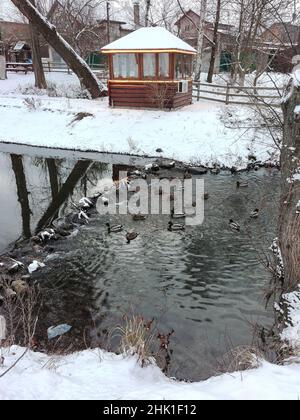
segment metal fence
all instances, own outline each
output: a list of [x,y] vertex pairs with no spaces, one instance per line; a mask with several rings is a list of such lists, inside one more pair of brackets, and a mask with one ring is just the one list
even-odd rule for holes
[[250,105],[281,107],[281,99],[283,95],[284,88],[256,86],[248,86],[242,87],[228,83],[224,85],[213,84],[198,82],[193,82],[193,98],[198,101],[205,100],[222,103],[229,105]]

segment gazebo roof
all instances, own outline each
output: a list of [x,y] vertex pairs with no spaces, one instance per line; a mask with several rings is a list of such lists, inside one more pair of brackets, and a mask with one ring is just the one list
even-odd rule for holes
[[102,48],[102,53],[116,52],[131,52],[156,51],[170,51],[186,53],[195,54],[196,50],[188,44],[164,28],[160,27],[148,27],[139,29],[122,38],[111,43]]

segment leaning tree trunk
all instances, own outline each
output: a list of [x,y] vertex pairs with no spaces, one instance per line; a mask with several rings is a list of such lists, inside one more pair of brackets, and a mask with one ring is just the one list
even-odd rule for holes
[[300,284],[300,111],[295,107],[300,106],[300,87],[293,86],[289,98],[283,105],[284,119],[284,132],[283,145],[281,157],[282,175],[282,186],[281,209],[279,228],[279,239],[283,260],[285,271],[285,276],[284,291],[294,290],[297,285]]
[[101,90],[100,85],[96,77],[86,63],[61,36],[53,25],[48,22],[30,2],[30,0],[11,0],[15,6],[19,9],[22,14],[26,16],[30,23],[34,25],[38,31],[52,47],[64,60],[72,70],[78,77],[83,86],[88,90],[93,98],[97,98],[101,96]]
[[[44,72],[41,55],[41,51],[39,39],[39,33],[36,27],[36,25],[32,24],[30,24],[31,44],[32,50],[32,54],[33,66],[35,78],[35,87],[39,88],[40,89],[45,89],[47,88],[47,84]],[[32,5],[36,7],[36,3],[35,0],[30,0]]]
[[216,58],[218,52],[219,46],[219,41],[218,43],[219,38],[218,33],[220,23],[221,11],[221,0],[217,0],[217,4],[216,17],[214,27],[213,43],[210,63],[207,80],[208,84],[213,82],[213,77],[215,68]]

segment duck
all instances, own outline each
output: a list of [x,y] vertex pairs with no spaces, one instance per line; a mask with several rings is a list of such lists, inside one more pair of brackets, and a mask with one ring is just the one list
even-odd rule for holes
[[138,238],[139,234],[135,232],[127,232],[126,236],[127,244],[128,244],[132,243],[130,242],[133,241]]
[[184,213],[175,213],[174,209],[172,209],[171,213],[171,217],[174,219],[182,219],[186,217],[186,214]]
[[260,210],[259,209],[255,209],[252,213],[251,211],[250,217],[253,219],[255,219],[259,217]]
[[172,232],[173,231],[184,231],[185,229],[185,225],[181,224],[174,224],[174,223],[170,221],[168,226],[168,230]]
[[211,174],[216,175],[220,174],[221,170],[221,169],[220,167],[216,165],[215,167],[210,170]]
[[249,186],[249,184],[246,180],[245,182],[237,181],[236,186],[237,184],[237,188],[248,188]]
[[239,224],[233,220],[231,219],[230,218],[229,225],[232,231],[240,232],[241,229]]
[[46,229],[46,230],[39,232],[38,235],[37,235],[41,242],[45,242],[54,238],[55,234],[55,233],[54,229]]
[[189,170],[186,170],[184,174],[184,179],[192,179],[192,174],[190,174]]
[[151,171],[158,172],[160,169],[159,165],[155,163],[151,163],[151,164],[146,165],[144,169],[147,172]]
[[115,225],[111,226],[110,223],[107,223],[106,225],[108,229],[108,233],[110,234],[111,233],[118,233],[122,231],[123,231],[123,226],[121,225]]
[[134,222],[135,221],[145,221],[147,217],[146,216],[139,213],[140,214],[134,214],[132,217]]
[[205,193],[203,197],[205,199],[203,200],[208,200],[210,198],[210,194],[209,193]]
[[90,209],[93,205],[92,201],[88,198],[86,197],[84,197],[80,199],[79,203],[80,207],[89,209],[89,207]]
[[87,223],[88,223],[90,219],[88,215],[87,215],[85,211],[80,211],[78,214],[78,219],[79,221],[83,221]]

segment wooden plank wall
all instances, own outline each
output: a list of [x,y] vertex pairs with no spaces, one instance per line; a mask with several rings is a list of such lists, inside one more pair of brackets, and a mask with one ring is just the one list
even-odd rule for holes
[[178,83],[162,83],[156,84],[144,83],[146,84],[138,83],[121,83],[110,81],[109,84],[109,89],[110,105],[116,107],[152,108],[168,108],[166,109],[179,108],[188,105],[192,103],[192,81],[189,85],[189,92],[184,94],[177,92],[178,87]]

